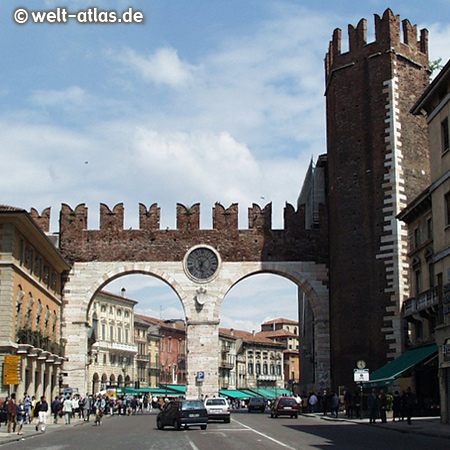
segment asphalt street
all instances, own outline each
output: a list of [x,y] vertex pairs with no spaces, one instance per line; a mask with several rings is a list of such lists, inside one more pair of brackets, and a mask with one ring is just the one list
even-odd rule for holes
[[404,422],[405,432],[400,432],[373,425],[340,421],[323,420],[322,416],[301,416],[297,419],[285,418],[272,419],[266,414],[254,413],[250,414],[245,411],[239,411],[232,414],[231,424],[217,423],[210,423],[205,431],[195,428],[184,431],[176,431],[169,427],[163,430],[156,429],[156,414],[140,415],[125,417],[107,417],[101,426],[97,427],[90,423],[81,423],[77,426],[61,428],[50,433],[38,434],[19,441],[4,444],[2,448],[45,450],[83,449],[158,450],[272,450],[329,449],[395,449],[422,450],[426,448],[436,450],[449,449],[449,439],[418,435],[408,432],[408,425]]

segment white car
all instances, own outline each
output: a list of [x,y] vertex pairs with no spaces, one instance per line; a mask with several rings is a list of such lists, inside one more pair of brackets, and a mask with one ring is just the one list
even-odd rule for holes
[[230,423],[231,408],[228,403],[227,399],[220,397],[216,398],[207,398],[204,403],[206,409],[208,413],[208,420],[222,420],[226,423]]

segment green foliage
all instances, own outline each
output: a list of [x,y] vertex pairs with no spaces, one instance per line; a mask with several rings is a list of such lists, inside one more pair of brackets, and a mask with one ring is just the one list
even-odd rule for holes
[[442,59],[440,56],[440,58],[430,61],[430,67],[432,75],[435,71],[438,71],[442,69],[443,67],[442,63]]

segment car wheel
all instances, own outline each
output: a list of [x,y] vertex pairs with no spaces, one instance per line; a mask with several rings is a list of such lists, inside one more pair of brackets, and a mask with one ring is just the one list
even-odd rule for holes
[[207,429],[207,425],[201,425],[201,429],[204,430],[206,430]]
[[157,427],[159,430],[163,430],[164,429],[164,425],[162,423],[161,419],[157,419]]
[[230,423],[230,418],[228,418],[224,420],[224,423]]
[[176,419],[174,422],[174,426],[175,430],[180,430],[181,426],[181,425],[179,421],[179,420]]
[[298,419],[298,415],[293,416],[296,418],[294,419]]

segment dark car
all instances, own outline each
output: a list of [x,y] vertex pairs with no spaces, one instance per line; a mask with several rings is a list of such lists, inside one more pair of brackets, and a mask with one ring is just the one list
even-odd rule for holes
[[253,411],[260,411],[262,414],[265,410],[266,405],[264,399],[260,397],[255,397],[257,398],[250,398],[248,404],[248,411],[249,413]]
[[277,417],[281,415],[288,415],[297,418],[299,413],[299,405],[295,397],[278,397],[274,403],[271,410],[271,417]]
[[172,426],[177,430],[183,427],[199,426],[202,430],[206,430],[208,421],[208,415],[204,404],[199,400],[177,400],[168,403],[166,407],[157,415],[157,426],[161,431],[166,426]]

